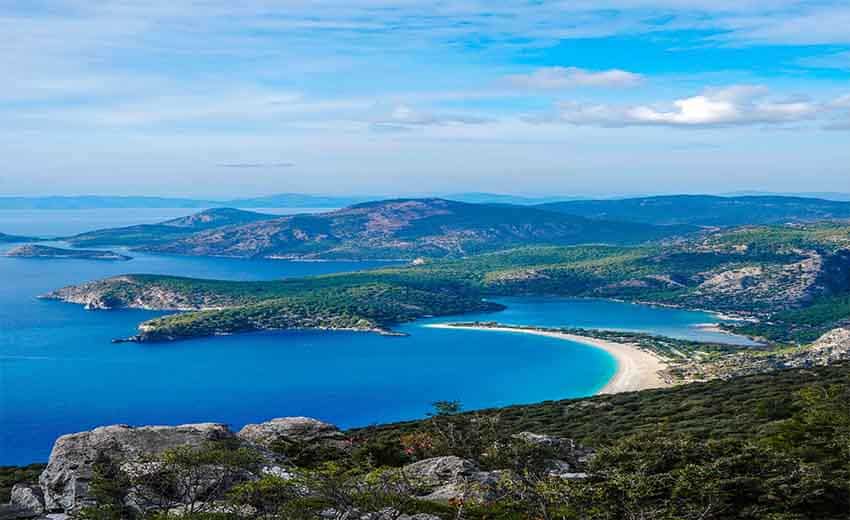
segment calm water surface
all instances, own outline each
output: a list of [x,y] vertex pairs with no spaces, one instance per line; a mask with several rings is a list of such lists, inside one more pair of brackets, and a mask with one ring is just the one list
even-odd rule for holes
[[[91,261],[0,258],[0,464],[19,464],[45,460],[56,436],[105,424],[175,424],[213,420],[237,426],[285,415],[311,415],[346,427],[421,417],[436,399],[461,400],[468,409],[593,394],[606,384],[617,368],[613,358],[603,351],[571,342],[529,335],[423,328],[431,319],[399,327],[408,337],[391,338],[362,333],[294,332],[251,334],[154,345],[110,344],[110,339],[132,335],[138,323],[159,314],[145,311],[89,312],[79,306],[35,299],[37,295],[62,286],[122,273],[157,273],[238,280],[259,280],[371,268],[386,264],[346,262],[309,263],[173,257],[133,253],[134,261],[112,263]],[[498,314],[464,316],[458,319],[496,319],[506,323],[614,328],[713,339],[692,325],[713,320],[706,314],[600,301],[544,299],[504,299],[510,309]],[[104,215],[76,216],[72,232],[66,221],[51,229],[43,210],[30,226],[8,227],[11,211],[0,213],[0,232],[60,235],[100,227]]]

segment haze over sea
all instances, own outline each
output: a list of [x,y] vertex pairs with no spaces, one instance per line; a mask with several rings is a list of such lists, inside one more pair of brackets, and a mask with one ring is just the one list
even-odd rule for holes
[[[580,344],[538,336],[462,330],[430,329],[422,325],[446,319],[420,321],[399,327],[408,337],[385,337],[361,333],[327,332],[290,332],[251,334],[160,344],[111,344],[113,338],[131,336],[139,322],[162,313],[132,310],[93,313],[75,305],[35,299],[39,295],[62,286],[124,273],[152,273],[234,280],[260,280],[375,268],[387,263],[363,262],[298,262],[157,256],[132,252],[133,261],[115,263],[79,260],[39,260],[0,257],[0,279],[13,282],[0,284],[0,440],[0,464],[21,464],[46,460],[56,436],[108,424],[173,424],[216,421],[238,426],[284,415],[311,415],[346,427],[421,417],[435,400],[459,400],[469,409],[590,395],[601,389],[617,370],[615,360],[606,352]],[[708,314],[603,301],[548,298],[512,298],[503,300],[510,308],[499,314],[463,316],[463,320],[483,319],[515,324],[592,327],[643,331],[696,339],[722,339],[726,337],[693,326],[717,319]],[[98,228],[164,220],[197,210],[0,211],[0,232],[57,236]]]

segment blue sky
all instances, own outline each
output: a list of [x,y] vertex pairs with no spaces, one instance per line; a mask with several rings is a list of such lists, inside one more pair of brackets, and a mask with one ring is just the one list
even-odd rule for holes
[[277,0],[113,0],[0,1],[0,63],[5,79],[0,89],[0,195],[125,194],[224,196],[295,192],[414,195],[463,191],[592,195],[753,190],[784,191],[850,191],[850,4],[845,0],[575,0],[571,1]]

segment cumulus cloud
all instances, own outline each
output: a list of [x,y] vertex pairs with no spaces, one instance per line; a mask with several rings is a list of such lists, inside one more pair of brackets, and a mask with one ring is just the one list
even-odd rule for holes
[[660,126],[683,127],[726,126],[764,124],[779,124],[804,121],[817,117],[824,109],[822,105],[802,98],[780,99],[770,98],[767,87],[751,85],[737,85],[724,88],[707,89],[699,95],[674,100],[666,104],[621,106],[604,104],[586,104],[571,102],[559,103],[556,120],[578,125],[611,126]]
[[601,71],[593,71],[575,67],[556,67],[539,68],[528,74],[509,75],[505,78],[508,83],[518,87],[530,89],[552,90],[579,87],[631,87],[640,83],[644,77],[638,74],[618,69],[613,69]]

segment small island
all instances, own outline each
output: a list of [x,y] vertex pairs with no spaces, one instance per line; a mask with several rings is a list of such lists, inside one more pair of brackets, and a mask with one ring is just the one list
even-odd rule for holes
[[13,235],[11,235],[0,232],[0,244],[4,244],[26,242],[32,242],[42,240],[38,238]]
[[12,248],[4,256],[22,258],[77,259],[111,261],[127,261],[132,259],[132,257],[107,250],[68,249],[48,246],[28,244]]

